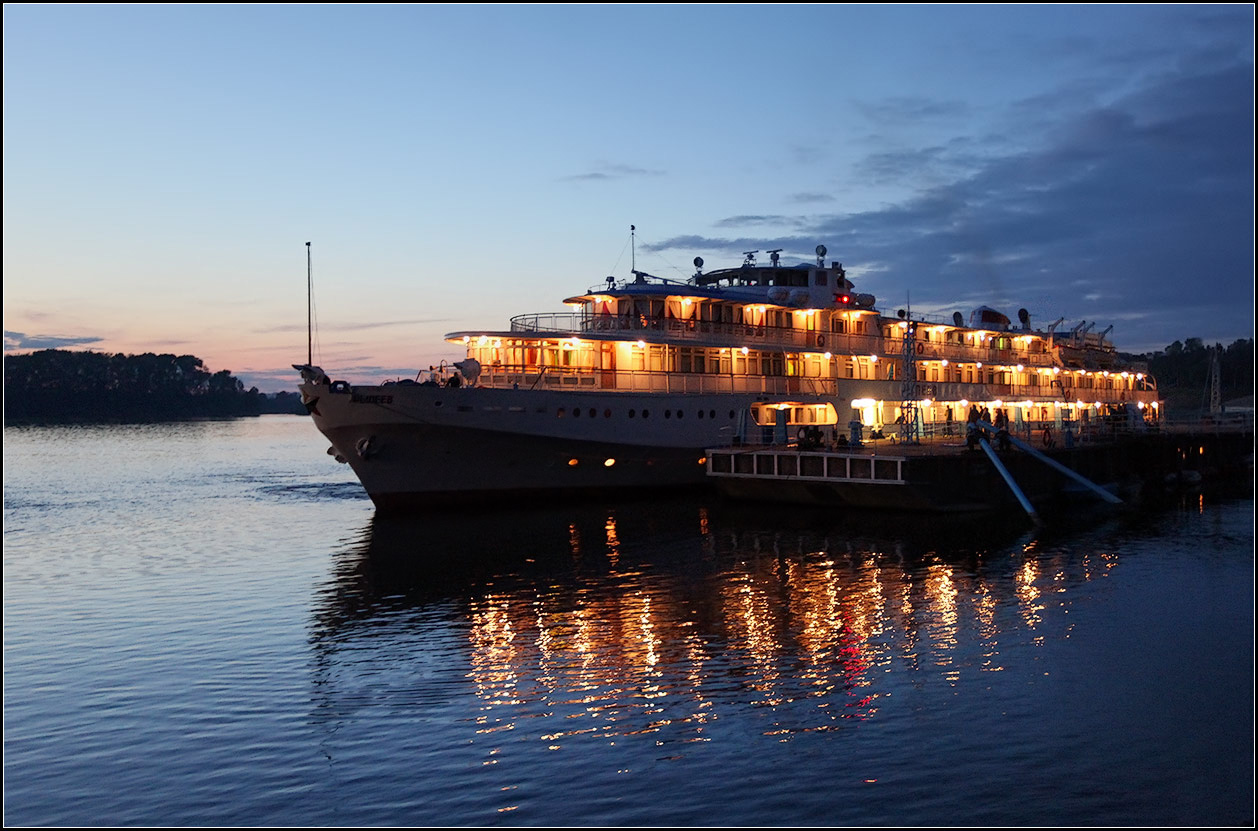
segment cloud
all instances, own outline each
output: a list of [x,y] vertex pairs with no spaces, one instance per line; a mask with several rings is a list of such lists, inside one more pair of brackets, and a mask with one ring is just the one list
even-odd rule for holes
[[719,220],[714,223],[714,227],[745,227],[750,225],[773,224],[787,224],[796,225],[800,218],[781,215],[740,215]]
[[664,176],[664,171],[654,170],[627,165],[602,162],[595,165],[595,170],[562,177],[560,181],[605,181],[629,178]]
[[[892,153],[870,154],[861,168],[891,176],[897,165],[933,174],[933,183],[895,205],[855,214],[802,215],[794,219],[799,232],[775,238],[679,236],[658,245],[700,252],[778,248],[807,253],[820,241],[830,249],[830,259],[842,259],[860,290],[881,293],[883,306],[904,304],[942,314],[979,304],[1030,309],[1039,321],[1064,316],[1099,318],[1098,328],[1123,320],[1114,334],[1121,348],[1148,350],[1190,335],[1224,342],[1253,335],[1254,267],[1254,74],[1248,59],[1220,67],[1216,58],[1209,65],[1184,62],[1173,70],[1146,77],[1122,97],[1065,111],[1065,97],[1056,100],[1054,117],[1035,143],[997,148],[975,137]],[[786,224],[789,217],[729,217],[716,225],[723,230],[751,229],[770,220]],[[986,153],[958,154],[982,144]],[[899,111],[913,110],[913,102],[900,102]]]
[[830,194],[813,192],[802,192],[788,195],[788,200],[795,203],[802,204],[809,204],[835,201],[836,197]]
[[[456,319],[448,318],[429,318],[386,321],[375,321],[368,323],[346,323],[326,325],[321,324],[317,326],[317,331],[334,332],[343,332],[399,326],[421,325],[435,323],[448,323]],[[258,333],[266,333],[307,331],[307,326],[303,324],[282,324],[254,330]]]
[[900,96],[873,102],[855,102],[854,106],[866,118],[875,124],[888,127],[896,127],[906,124],[917,124],[925,120],[953,119],[969,117],[971,108],[962,101],[940,101],[924,97]]
[[4,351],[18,350],[58,349],[76,347],[101,342],[103,338],[95,336],[86,336],[74,337],[43,335],[27,335],[23,333],[4,330]]

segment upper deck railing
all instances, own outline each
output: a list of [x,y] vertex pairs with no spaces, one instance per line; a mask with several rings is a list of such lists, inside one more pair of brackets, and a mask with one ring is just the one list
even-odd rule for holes
[[[724,348],[775,348],[849,356],[872,356],[900,360],[903,344],[900,338],[874,334],[836,333],[827,331],[726,322],[577,312],[518,315],[511,319],[511,332],[523,334],[551,334],[564,337],[587,336],[620,339],[626,336],[647,338],[654,343],[690,344]],[[1009,348],[923,339],[915,342],[916,358],[920,361],[948,361],[955,364],[978,363],[995,366],[1021,366],[1033,368],[1049,368],[1060,365],[1053,352],[1016,348],[1017,340],[1013,334],[1003,341],[1011,344]]]

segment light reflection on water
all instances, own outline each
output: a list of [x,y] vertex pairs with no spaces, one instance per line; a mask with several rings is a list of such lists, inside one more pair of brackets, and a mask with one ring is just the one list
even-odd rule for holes
[[348,471],[323,455],[324,444],[304,419],[264,419],[202,424],[5,431],[5,821],[15,824],[228,825],[1197,824],[1244,823],[1252,819],[1252,509],[1193,499],[1164,515],[1029,532],[1015,516],[1010,526],[727,505],[702,497],[444,511],[404,520],[376,518]]
[[[795,735],[851,728],[877,714],[883,700],[904,683],[921,684],[924,676],[953,685],[1005,670],[1002,642],[1032,643],[1042,637],[1047,596],[1104,573],[1105,552],[1042,562],[1036,541],[1016,524],[976,542],[969,520],[947,530],[933,520],[928,541],[919,545],[903,534],[889,541],[851,535],[841,526],[784,530],[773,515],[756,522],[704,503],[642,506],[631,503],[618,510],[573,507],[563,510],[495,513],[495,527],[478,526],[470,537],[471,518],[449,513],[412,520],[376,518],[362,539],[339,554],[336,577],[317,611],[319,642],[332,653],[361,637],[402,641],[417,637],[405,612],[444,607],[447,620],[458,622],[467,678],[479,700],[477,734],[488,735],[524,729],[553,750],[577,736],[613,744],[618,738],[649,735],[681,756],[687,744],[713,741],[712,725],[721,719],[750,720],[759,734],[787,742]],[[655,529],[667,527],[674,538],[662,546]],[[948,532],[969,542],[949,549]],[[335,684],[323,691],[334,700]]]

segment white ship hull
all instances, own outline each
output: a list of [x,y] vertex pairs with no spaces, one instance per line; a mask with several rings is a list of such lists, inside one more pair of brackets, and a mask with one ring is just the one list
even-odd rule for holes
[[[335,392],[326,384],[304,383],[301,390],[316,426],[331,442],[329,453],[349,463],[378,508],[393,509],[438,504],[617,489],[664,489],[705,484],[704,450],[745,434],[760,438],[764,428],[746,424],[750,406],[764,397],[748,394],[677,395],[586,391],[522,390],[388,384]],[[819,397],[801,396],[798,401],[821,403]]]
[[317,427],[332,443],[329,453],[350,465],[379,509],[618,489],[658,490],[705,484],[705,450],[739,443],[820,444],[880,436],[885,425],[905,442],[992,411],[1009,422],[1057,429],[1122,412],[1131,420],[1157,419],[1156,385],[1135,366],[1123,370],[1105,337],[1070,336],[1073,351],[1064,352],[1054,333],[1060,319],[1044,331],[1031,329],[1029,311],[1019,310],[1020,329],[997,311],[982,307],[970,327],[960,320],[929,322],[902,309],[892,318],[876,311],[874,296],[856,293],[840,262],[825,263],[826,248],[818,245],[816,264],[780,265],[777,248],[769,252],[771,265],[757,265],[750,251],[741,266],[702,272],[702,258],[695,258],[696,273],[685,282],[657,278],[635,269],[632,280],[614,278],[566,300],[570,312],[515,316],[507,329],[449,332],[445,342],[465,347],[466,359],[416,372],[415,379],[359,386],[333,380],[311,362],[294,366],[303,376],[302,395]]

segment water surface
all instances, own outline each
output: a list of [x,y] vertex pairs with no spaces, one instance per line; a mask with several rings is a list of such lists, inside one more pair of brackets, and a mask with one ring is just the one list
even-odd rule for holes
[[1253,823],[1253,501],[1186,496],[1160,512],[1101,516],[1044,530],[976,523],[738,505],[703,497],[436,511],[403,520],[378,519],[347,468],[324,455],[326,444],[304,418],[275,417],[157,426],[6,428],[4,456],[5,822],[18,825],[1159,825]]

